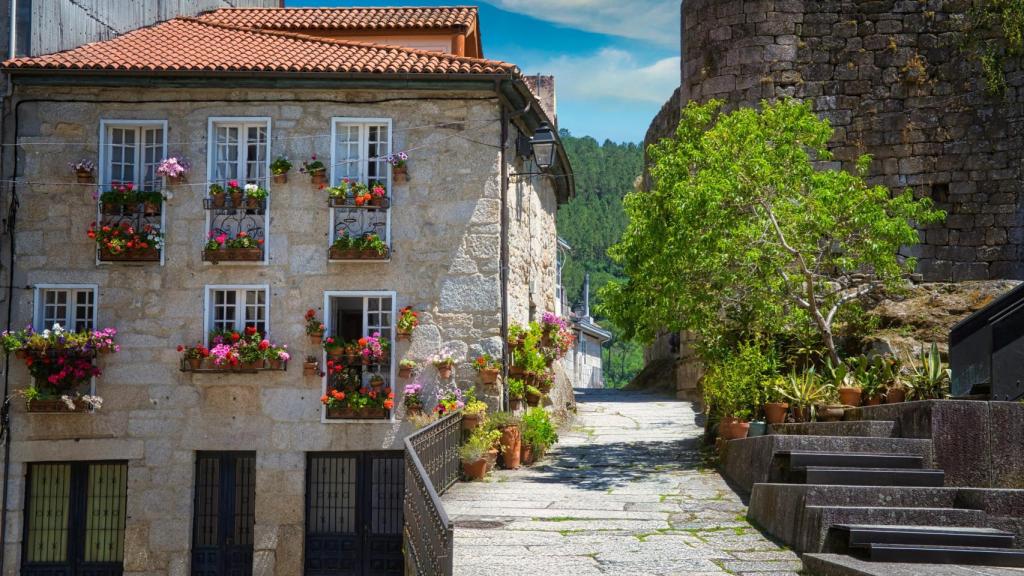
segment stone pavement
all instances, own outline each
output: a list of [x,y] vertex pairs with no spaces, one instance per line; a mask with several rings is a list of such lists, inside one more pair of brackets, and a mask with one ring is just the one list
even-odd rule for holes
[[455,572],[457,576],[723,575],[794,576],[802,565],[795,554],[771,542],[745,521],[746,507],[715,470],[702,469],[698,439],[703,427],[689,403],[636,392],[577,390],[578,417],[571,429],[560,432],[561,441],[543,463],[517,471],[497,471],[485,482],[455,484],[444,497],[446,510],[455,523]]

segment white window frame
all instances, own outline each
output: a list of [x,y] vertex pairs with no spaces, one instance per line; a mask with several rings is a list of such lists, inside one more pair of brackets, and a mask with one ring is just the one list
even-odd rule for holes
[[[108,162],[108,134],[110,128],[123,128],[134,127],[140,130],[140,135],[143,128],[162,128],[163,140],[162,144],[163,150],[160,161],[168,156],[168,120],[162,120],[101,119],[99,129],[99,144],[98,187],[100,191],[109,189],[110,183],[110,178]],[[160,219],[160,232],[165,234],[165,241],[163,246],[160,250],[160,266],[165,265],[166,243],[166,201],[162,200]],[[137,178],[141,179],[141,159],[144,152],[144,145],[140,137],[136,153],[136,166]],[[97,199],[95,221],[100,222],[102,218],[99,201]],[[98,252],[95,259],[96,265],[111,265],[116,263],[100,261]],[[161,178],[160,191],[166,190],[166,178]],[[141,183],[135,181],[136,188],[142,189]]]
[[213,325],[213,292],[218,291],[233,291],[237,293],[235,306],[236,310],[236,329],[240,329],[237,322],[241,322],[241,328],[245,327],[245,292],[251,290],[263,291],[265,300],[264,312],[265,316],[265,334],[269,336],[271,328],[271,294],[269,284],[259,285],[206,285],[204,289],[204,328],[203,341],[205,345],[209,346],[209,335]]
[[44,293],[50,291],[64,291],[69,292],[69,300],[68,309],[65,321],[61,323],[62,327],[68,330],[73,330],[73,325],[69,329],[68,318],[73,319],[75,305],[73,297],[76,293],[88,291],[92,293],[93,301],[92,326],[88,329],[96,330],[99,325],[98,314],[99,307],[98,296],[98,286],[94,284],[36,284],[34,288],[32,325],[35,332],[53,328],[43,325],[44,317]]
[[[321,406],[321,424],[349,424],[353,423],[370,424],[391,424],[395,422],[397,409],[402,399],[396,388],[396,365],[395,338],[397,327],[397,293],[393,291],[325,291],[323,304],[325,327],[325,335],[333,333],[333,311],[330,306],[332,298],[340,297],[345,298],[363,298],[363,326],[364,332],[367,326],[368,307],[367,302],[369,298],[391,298],[391,345],[389,349],[390,359],[388,384],[396,394],[395,403],[395,408],[391,410],[388,419],[378,420],[328,419],[326,406]],[[322,378],[321,394],[327,394],[328,379],[325,374]],[[327,357],[324,350],[321,359],[321,366],[326,366]]]
[[[238,127],[240,135],[244,136],[247,128],[257,126],[266,127],[266,155],[264,172],[266,176],[261,186],[268,191],[265,207],[263,229],[264,236],[263,255],[263,260],[257,264],[268,265],[271,241],[270,226],[270,214],[272,194],[271,185],[272,179],[270,170],[272,143],[272,118],[268,116],[255,117],[235,116],[212,116],[208,118],[207,182],[215,183],[216,159],[216,128],[221,126]],[[245,138],[240,138],[238,145],[239,183],[245,185],[247,173],[247,148]],[[256,262],[219,262],[217,266],[230,265],[251,265]],[[211,216],[209,211],[205,211],[206,215],[205,231],[209,232],[211,224]],[[203,198],[208,197],[208,190],[204,190]],[[213,263],[203,262],[208,266]]]
[[[368,132],[370,126],[386,125],[388,154],[394,154],[393,121],[389,118],[366,118],[337,116],[331,118],[330,161],[329,179],[328,186],[337,184],[339,160],[337,158],[337,130],[339,125],[358,126],[360,130],[359,144],[360,148],[360,181],[365,184],[370,184],[367,177],[369,162],[369,145]],[[392,245],[391,236],[391,208],[395,203],[392,167],[390,163],[384,162],[387,173],[387,192],[391,205],[386,213],[385,242],[390,251]],[[335,208],[331,208],[329,212],[329,223],[328,248],[334,242]],[[382,260],[353,260],[344,262],[380,263]],[[384,262],[390,262],[390,255]]]

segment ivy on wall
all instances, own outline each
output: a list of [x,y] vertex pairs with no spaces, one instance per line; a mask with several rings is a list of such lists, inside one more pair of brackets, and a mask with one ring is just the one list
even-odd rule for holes
[[978,0],[967,12],[963,34],[962,49],[979,62],[986,82],[987,91],[991,95],[1003,95],[1007,87],[1004,69],[1005,59],[1017,57],[1024,54],[1024,0]]

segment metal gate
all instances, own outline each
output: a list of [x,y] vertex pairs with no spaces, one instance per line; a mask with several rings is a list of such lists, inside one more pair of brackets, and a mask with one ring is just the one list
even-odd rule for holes
[[23,558],[21,574],[25,576],[120,576],[123,572],[123,547],[125,527],[127,488],[127,463],[29,463],[27,478]]
[[255,452],[201,452],[197,454],[195,484],[192,559],[192,576],[252,576],[255,490]]
[[404,478],[404,457],[402,452],[355,452],[351,453],[310,453],[307,459],[305,576],[402,576],[404,570],[402,548]]

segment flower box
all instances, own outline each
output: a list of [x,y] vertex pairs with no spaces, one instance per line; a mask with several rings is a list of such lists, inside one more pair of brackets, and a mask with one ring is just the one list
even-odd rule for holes
[[202,373],[217,373],[221,374],[230,373],[252,373],[268,371],[287,371],[287,362],[281,361],[265,361],[249,364],[243,363],[233,366],[227,364],[219,366],[215,364],[212,359],[207,358],[202,360],[197,366],[195,362],[182,358],[180,370],[183,372]]
[[117,254],[112,253],[107,247],[101,246],[99,260],[106,262],[160,262],[160,250],[156,248],[127,249]]
[[263,260],[263,252],[262,248],[222,248],[215,250],[203,250],[203,257],[204,261],[215,263],[226,261],[250,261],[259,262]]
[[347,407],[331,408],[327,408],[327,415],[328,419],[344,419],[367,420],[383,420],[388,418],[388,411],[384,408],[369,407],[357,409],[346,406]]
[[89,405],[85,402],[79,399],[73,400],[74,408],[70,408],[66,402],[60,399],[32,399],[27,402],[27,411],[31,413],[79,413],[89,411]]
[[346,249],[331,247],[329,253],[330,260],[387,260],[391,253],[387,250],[382,254],[375,250],[369,249]]
[[338,197],[332,196],[328,198],[328,205],[332,208],[357,209],[387,209],[391,206],[389,198],[385,197],[374,198],[368,202],[363,204],[358,204],[350,197]]

